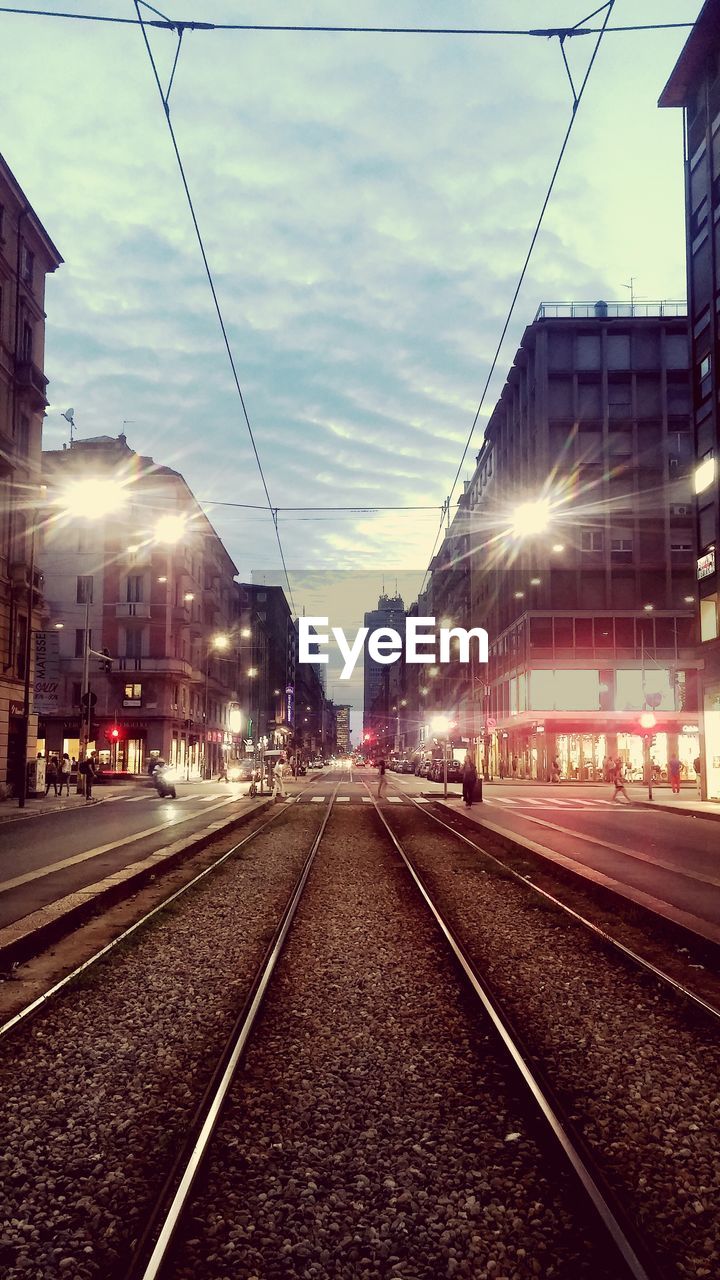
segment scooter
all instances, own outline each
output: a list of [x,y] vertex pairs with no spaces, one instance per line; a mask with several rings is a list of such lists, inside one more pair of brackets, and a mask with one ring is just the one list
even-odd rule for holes
[[152,779],[158,794],[162,799],[169,798],[176,799],[176,789],[173,779],[173,772],[165,768],[157,768],[153,772]]

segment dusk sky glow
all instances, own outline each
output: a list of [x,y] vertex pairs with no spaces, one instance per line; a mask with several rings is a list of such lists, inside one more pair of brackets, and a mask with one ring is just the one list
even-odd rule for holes
[[[521,38],[198,32],[185,35],[171,98],[172,116],[228,329],[241,383],[274,506],[441,504],[450,488],[571,109],[571,96],[557,41]],[[270,515],[211,505],[213,501],[263,503],[264,496],[228,363],[142,37],[138,29],[1,14],[5,119],[1,150],[66,261],[48,284],[46,372],[50,380],[44,447],[57,448],[69,436],[60,412],[74,405],[78,437],[126,432],[131,447],[179,470],[202,501],[245,579],[258,564],[280,563]],[[469,476],[482,432],[522,333],[542,300],[628,300],[631,275],[638,299],[685,297],[681,113],[657,109],[657,99],[688,33],[678,30],[605,36],[464,472]],[[583,4],[558,0],[442,4],[407,0],[352,6],[299,0],[255,7],[212,0],[201,8],[168,0],[168,17],[203,20],[424,25],[567,26],[587,17]],[[290,571],[413,569],[426,566],[440,515],[432,511],[378,513],[287,513],[279,526]],[[693,21],[700,5],[679,0],[617,0],[611,23]],[[163,75],[169,74],[176,40],[166,31],[149,35]],[[576,79],[581,80],[594,42],[587,36],[566,45]],[[134,17],[134,6],[96,1],[80,11]]]

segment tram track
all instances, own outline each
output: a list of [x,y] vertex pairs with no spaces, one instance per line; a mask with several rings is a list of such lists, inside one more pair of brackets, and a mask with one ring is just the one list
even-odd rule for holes
[[[482,1005],[527,1092],[526,1106],[540,1111],[546,1124],[545,1143],[552,1146],[555,1160],[562,1159],[574,1185],[570,1195],[572,1202],[582,1194],[595,1217],[594,1228],[602,1242],[601,1253],[611,1259],[608,1274],[615,1280],[627,1276],[639,1280],[658,1280],[666,1274],[647,1251],[644,1241],[636,1235],[623,1220],[621,1210],[613,1203],[588,1155],[574,1139],[559,1114],[556,1105],[538,1079],[485,985],[479,979],[473,966],[412,868],[383,814],[376,805],[382,843],[391,842],[392,849],[400,855],[423,901],[423,911],[428,907],[433,919],[432,929],[437,926],[450,948],[463,976]],[[214,1097],[207,1102],[207,1116],[201,1128],[200,1137],[189,1155],[184,1171],[176,1171],[177,1191],[168,1210],[164,1209],[149,1226],[146,1238],[125,1280],[167,1280],[196,1273],[195,1267],[202,1267],[197,1274],[210,1275],[222,1274],[209,1265],[218,1261],[217,1254],[199,1261],[194,1242],[190,1247],[192,1261],[188,1262],[187,1234],[203,1235],[202,1220],[205,1214],[224,1223],[232,1214],[238,1189],[233,1183],[223,1193],[223,1174],[205,1172],[202,1181],[201,1195],[205,1195],[204,1208],[191,1201],[192,1188],[203,1162],[213,1159],[222,1165],[224,1158],[211,1150],[210,1141],[223,1107],[229,1097],[232,1073],[238,1066],[248,1042],[249,1031],[259,1008],[256,1000],[247,1010],[248,1020],[238,1027],[236,1040],[223,1078]],[[238,1265],[233,1253],[233,1274],[246,1275],[263,1273],[259,1257]],[[591,1267],[589,1271],[576,1259],[571,1270],[565,1271],[561,1260],[557,1267],[553,1260],[549,1274],[566,1275],[596,1274]],[[433,1270],[414,1270],[418,1263],[408,1258],[409,1271],[404,1272],[401,1254],[398,1263],[398,1274],[427,1275],[441,1274]],[[268,992],[269,973],[264,966],[253,985],[259,996]],[[312,1272],[318,1275],[365,1275],[363,1269],[342,1270],[328,1267]],[[315,857],[330,818],[336,787],[313,851]],[[322,1153],[322,1164],[330,1165],[339,1158],[331,1146]],[[147,1240],[154,1235],[156,1243],[151,1255],[147,1257]],[[284,1046],[289,1058],[294,1057],[295,1047],[292,1042]],[[267,959],[274,967],[277,957],[277,951],[273,948]],[[320,1080],[315,1086],[319,1098],[323,1098],[323,1084]],[[584,1238],[588,1228],[586,1224],[578,1229],[578,1238]],[[243,1104],[241,1100],[234,1104],[239,1115],[243,1115]],[[521,1269],[517,1275],[535,1275],[534,1270]],[[286,975],[286,988],[294,988],[294,980]],[[396,1178],[391,1176],[382,1183],[396,1186]],[[240,1078],[236,1087],[242,1100],[243,1082]],[[304,1104],[314,1108],[322,1105],[305,1099]],[[276,1274],[298,1275],[294,1270],[283,1271]],[[207,1191],[208,1181],[212,1189],[209,1204]],[[312,1017],[312,1009],[307,1014],[301,1010],[301,1017]],[[371,839],[377,844],[377,828]],[[292,1015],[284,1014],[285,1020],[292,1022]],[[521,1249],[520,1258],[527,1256],[527,1251]],[[512,1133],[510,1139],[518,1139],[520,1134]],[[353,1237],[362,1245],[362,1235]],[[273,1116],[273,1125],[277,1129],[277,1116]],[[273,1064],[276,1074],[279,1069],[276,1060]],[[282,1128],[284,1122],[281,1114],[279,1123]],[[409,935],[414,938],[414,931],[409,928]],[[311,1185],[317,1192],[317,1184],[313,1181]],[[272,1011],[267,1015],[272,1024]],[[284,1002],[281,994],[275,999]],[[359,825],[366,822],[364,814]],[[233,1201],[229,1208],[226,1198]],[[241,1218],[246,1218],[248,1213],[241,1213]],[[419,906],[415,899],[413,910]],[[288,935],[285,928],[282,940]],[[601,1267],[599,1274],[607,1274]],[[476,1274],[473,1270],[462,1274]],[[310,1096],[314,1093],[311,1083]],[[509,1200],[513,1193],[508,1190]],[[305,875],[303,885],[308,881]],[[227,1135],[224,1140],[227,1149]],[[261,1194],[261,1200],[268,1198]]]
[[648,1222],[655,1222],[656,1245],[649,1250],[650,1264],[678,1276],[714,1276],[720,1268],[720,1249],[717,1225],[717,1098],[713,1083],[720,1067],[717,1009],[664,971],[488,853],[480,845],[422,804],[379,813],[413,870],[442,909],[468,958],[554,1099],[563,1123],[576,1140],[633,1238],[643,1240]]

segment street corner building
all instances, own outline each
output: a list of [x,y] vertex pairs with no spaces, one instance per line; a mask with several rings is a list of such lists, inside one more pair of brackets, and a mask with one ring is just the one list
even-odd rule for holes
[[684,141],[687,275],[691,346],[695,513],[697,540],[695,570],[698,594],[699,651],[702,663],[700,696],[703,715],[703,790],[708,798],[720,799],[720,593],[718,587],[718,539],[720,535],[720,380],[717,372],[720,361],[720,0],[706,1],[658,103],[662,107],[680,107],[684,113]]
[[35,756],[37,718],[34,713],[29,681],[33,634],[40,629],[42,614],[42,580],[36,553],[35,534],[39,497],[42,424],[47,402],[44,369],[46,276],[56,270],[64,261],[5,161],[0,154],[0,792],[18,791],[24,783],[25,760]]

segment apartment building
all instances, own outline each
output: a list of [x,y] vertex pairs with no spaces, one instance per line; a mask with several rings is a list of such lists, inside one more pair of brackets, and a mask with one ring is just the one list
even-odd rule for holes
[[699,751],[699,663],[694,649],[697,600],[692,486],[693,448],[687,318],[682,303],[598,304],[543,304],[527,329],[487,428],[459,517],[466,521],[471,542],[470,613],[473,624],[487,627],[491,657],[476,702],[483,702],[479,734],[488,772],[547,779],[554,759],[566,779],[602,779],[609,758],[621,756],[631,777],[642,777],[646,750],[661,774],[677,752],[686,778],[694,778],[693,762]]
[[675,67],[659,99],[660,107],[680,107],[684,113],[684,144],[687,270],[691,347],[695,513],[697,540],[695,571],[698,593],[699,651],[702,662],[701,678],[703,793],[707,798],[720,799],[720,593],[718,581],[718,548],[720,536],[720,296],[720,0],[706,0]]
[[37,567],[33,533],[41,504],[39,487],[42,425],[46,404],[47,379],[44,374],[45,278],[62,264],[62,258],[5,161],[0,154],[0,655],[0,786],[20,790],[25,761],[36,757],[36,722],[29,683],[33,652],[32,635],[41,628],[41,578]]
[[[156,754],[177,766],[186,776],[216,773],[222,759],[240,750],[241,736],[239,720],[236,567],[181,474],[133,451],[123,434],[74,442],[70,448],[43,453],[41,474],[57,518],[44,522],[37,556],[45,577],[46,628],[58,631],[61,680],[58,709],[41,717],[38,733],[40,749],[78,756],[87,736],[89,750],[97,749],[102,766],[111,771],[141,773]],[[90,706],[83,706],[83,692],[89,683]]]

